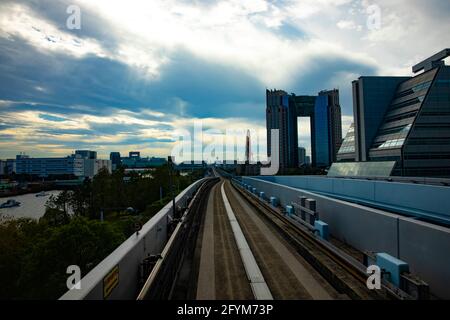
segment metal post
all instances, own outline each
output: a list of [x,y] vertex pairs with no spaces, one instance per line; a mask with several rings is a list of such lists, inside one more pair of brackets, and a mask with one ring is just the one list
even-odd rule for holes
[[[305,208],[306,204],[305,203],[307,198],[303,196],[301,197],[300,198],[300,206],[304,208]],[[304,210],[300,210],[300,216],[302,220],[306,221],[306,215]]]
[[313,225],[315,224],[316,216],[316,200],[310,199],[306,199],[306,208],[307,208],[313,212],[315,212],[309,214],[309,222],[312,226]]

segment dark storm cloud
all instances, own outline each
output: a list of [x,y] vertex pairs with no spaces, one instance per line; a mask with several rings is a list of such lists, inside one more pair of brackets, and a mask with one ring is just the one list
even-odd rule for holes
[[360,76],[372,76],[377,73],[377,69],[373,66],[368,65],[354,61],[341,57],[337,58],[331,55],[327,56],[321,56],[308,64],[308,72],[299,72],[297,78],[293,80],[291,87],[287,89],[297,94],[316,95],[321,90],[326,90],[336,88],[340,89],[340,102],[345,114],[352,114],[353,107],[352,96],[351,81],[342,81],[340,76],[343,74],[354,74],[356,79]]
[[[0,60],[6,62],[0,65],[0,96],[3,100],[35,102],[39,104],[40,110],[63,111],[60,106],[72,106],[80,105],[90,107],[93,114],[103,114],[108,112],[111,107],[134,111],[138,111],[144,107],[151,105],[153,109],[168,113],[179,113],[179,109],[170,102],[176,98],[185,101],[188,105],[183,116],[232,116],[235,110],[232,106],[240,103],[254,104],[263,102],[264,87],[258,80],[230,66],[205,62],[186,53],[180,53],[172,57],[170,62],[160,70],[161,76],[155,80],[146,79],[143,75],[123,63],[93,56],[78,59],[62,54],[44,54],[17,38],[13,40],[0,39]],[[254,110],[243,110],[242,117],[251,116]],[[26,109],[31,104],[16,105],[16,109]],[[65,112],[76,113],[77,109],[71,108]],[[36,88],[43,88],[42,92]]]

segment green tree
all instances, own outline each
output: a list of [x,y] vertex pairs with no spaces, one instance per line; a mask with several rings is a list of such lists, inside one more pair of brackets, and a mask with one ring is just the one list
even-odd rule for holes
[[122,233],[111,225],[76,216],[68,224],[52,228],[48,228],[42,233],[36,237],[31,245],[26,251],[24,256],[18,285],[24,298],[41,299],[56,299],[66,291],[67,267],[71,265],[76,265],[80,267],[84,275],[102,260],[125,240]]

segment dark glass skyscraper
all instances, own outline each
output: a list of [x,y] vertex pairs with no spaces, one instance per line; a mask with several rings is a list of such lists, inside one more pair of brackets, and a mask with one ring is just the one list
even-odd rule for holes
[[353,89],[354,122],[355,132],[355,155],[356,161],[368,161],[368,151],[380,125],[383,121],[383,117],[395,93],[397,86],[401,83],[409,79],[409,77],[367,77],[365,76],[360,78],[352,83]]
[[315,137],[315,146],[313,149],[313,165],[319,167],[325,167],[329,165],[331,156],[330,153],[330,148],[331,144],[330,137],[331,137],[329,128],[330,116],[328,108],[328,100],[326,96],[318,96],[316,100],[315,107],[315,115],[314,120],[315,124],[313,132]]
[[267,102],[266,115],[267,141],[268,155],[271,156],[271,129],[279,129],[280,143],[280,169],[283,170],[287,168],[294,168],[298,167],[298,139],[297,116],[295,106],[290,101],[290,97],[286,92],[279,90],[266,90],[266,98]]
[[327,167],[336,159],[336,155],[342,141],[341,109],[339,103],[339,91],[335,89],[333,90],[320,92],[318,96],[304,96],[288,95],[285,91],[275,90],[266,92],[267,99],[266,120],[267,124],[268,154],[270,157],[271,147],[271,129],[280,129],[280,169],[295,168],[299,166],[298,151],[298,134],[297,117],[309,117],[311,125],[311,146],[313,166],[323,167]]
[[[395,161],[395,166],[392,174],[402,176],[429,176],[450,177],[450,66],[446,66],[443,60],[450,55],[450,49],[446,49],[413,67],[414,77],[362,77],[353,83],[355,126],[355,155],[356,161]],[[339,152],[339,160],[344,161],[350,158],[346,141]]]
[[342,143],[342,131],[341,108],[339,102],[339,91],[335,89],[334,90],[324,91],[320,92],[315,104],[315,125],[313,130],[315,138],[315,145],[313,155],[313,161],[315,166],[320,167],[327,167],[336,161],[337,153]]
[[383,119],[383,123],[380,127],[369,151],[369,161],[393,160],[397,161],[393,174],[404,176],[433,176],[450,177],[450,67],[436,61],[428,61],[429,67],[422,73],[406,81],[399,85]]

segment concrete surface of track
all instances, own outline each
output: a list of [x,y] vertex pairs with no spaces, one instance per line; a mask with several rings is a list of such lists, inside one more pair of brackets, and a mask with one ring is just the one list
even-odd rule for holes
[[197,299],[254,299],[250,284],[227,215],[221,190],[222,184],[231,208],[241,228],[261,272],[272,294],[274,299],[337,299],[342,298],[333,287],[328,284],[276,231],[260,217],[257,212],[231,185],[229,181],[223,180],[214,186],[210,194],[201,233],[201,253],[198,273],[197,294]]

